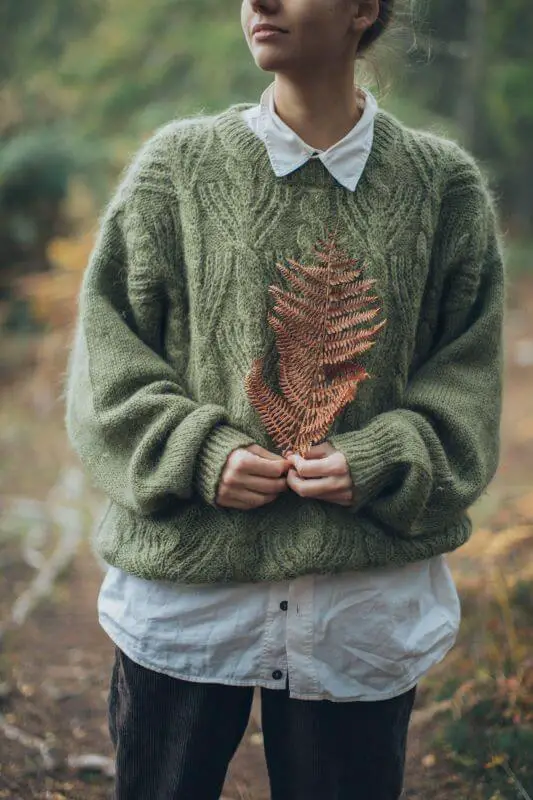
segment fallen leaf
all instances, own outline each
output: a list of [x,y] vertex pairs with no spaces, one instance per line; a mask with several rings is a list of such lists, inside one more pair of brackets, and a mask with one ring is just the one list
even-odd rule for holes
[[503,754],[497,754],[492,757],[485,765],[485,769],[492,769],[503,764],[507,762],[507,757]]

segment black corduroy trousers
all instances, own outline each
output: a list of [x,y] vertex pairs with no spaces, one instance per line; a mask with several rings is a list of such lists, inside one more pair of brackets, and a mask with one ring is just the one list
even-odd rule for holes
[[[138,665],[117,649],[109,700],[110,731],[116,754],[115,800],[219,800],[229,764],[243,736],[248,723],[253,695],[253,688],[188,682],[157,673]],[[328,701],[307,701],[291,699],[287,690],[268,690],[262,689],[262,726],[272,800],[399,800],[402,788],[408,725],[416,689],[386,701],[336,703]]]

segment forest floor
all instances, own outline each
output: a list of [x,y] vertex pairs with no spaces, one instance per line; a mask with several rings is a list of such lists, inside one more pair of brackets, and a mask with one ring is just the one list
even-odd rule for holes
[[[0,706],[0,798],[11,800],[103,800],[110,797],[112,760],[106,725],[106,700],[113,648],[97,624],[95,606],[103,569],[91,553],[87,536],[101,500],[84,486],[79,469],[66,444],[53,360],[45,350],[38,353],[38,367],[30,374],[6,367],[0,394]],[[533,281],[522,280],[514,286],[507,330],[507,367],[501,467],[495,480],[474,511],[477,530],[470,543],[449,558],[463,601],[464,624],[457,648],[421,684],[410,733],[405,796],[409,800],[460,800],[528,798],[527,788],[510,778],[494,793],[487,790],[484,764],[466,774],[438,743],[441,721],[459,687],[477,670],[476,660],[499,645],[490,638],[493,622],[486,617],[487,597],[495,592],[494,575],[515,573],[533,581],[533,389]],[[258,709],[254,707],[249,729],[230,768],[223,796],[227,800],[269,800]],[[513,613],[502,604],[506,641],[512,645]]]

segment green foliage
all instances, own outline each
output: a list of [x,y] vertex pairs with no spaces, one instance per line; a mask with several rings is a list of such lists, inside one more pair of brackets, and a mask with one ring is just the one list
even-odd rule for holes
[[0,50],[0,83],[15,77],[34,74],[35,66],[46,66],[59,57],[74,36],[83,32],[101,9],[101,3],[97,0],[41,0],[37,3],[32,0],[2,0],[0,7],[0,31],[2,31],[2,46]]
[[50,201],[60,200],[65,196],[72,157],[57,134],[52,131],[34,130],[8,140],[0,151],[0,204],[9,202],[12,206],[23,205],[29,195],[33,195],[38,191]]
[[68,230],[68,222],[64,206],[72,177],[80,171],[88,172],[95,155],[81,143],[72,141],[59,130],[51,128],[31,128],[26,132],[0,140],[0,271],[19,274],[23,272],[50,268],[47,253],[48,244],[55,237],[65,234]]
[[[488,530],[481,550],[476,550],[477,558],[478,580],[462,590],[463,625],[450,669],[442,672],[439,695],[449,700],[449,711],[433,743],[439,756],[448,766],[450,772],[460,775],[461,785],[475,787],[475,791],[456,796],[471,796],[477,800],[511,800],[515,798],[533,796],[533,692],[532,625],[533,620],[532,585],[526,557],[531,548],[531,528],[526,526],[513,528],[514,518],[521,520],[528,514],[533,495],[527,494],[517,502],[513,517],[507,516],[507,529]],[[490,535],[495,548],[491,553]]]
[[65,231],[64,203],[71,175],[82,163],[82,150],[68,145],[66,120],[68,109],[64,87],[58,79],[57,65],[75,37],[88,30],[101,6],[99,0],[38,0],[4,0],[0,5],[0,102],[3,108],[0,123],[0,270],[5,273],[44,269],[49,266],[46,255],[48,241]]
[[533,793],[533,763],[530,756],[533,751],[533,706],[526,680],[522,676],[521,680],[513,679],[486,680],[475,684],[475,695],[468,707],[458,718],[449,720],[442,733],[448,758],[463,774],[467,782],[483,787],[483,796],[489,800],[499,791],[503,798],[520,796],[515,789],[520,786],[529,793]]
[[49,131],[34,130],[6,140],[0,152],[0,251],[2,255],[1,268],[30,264],[33,269],[46,268],[46,246],[48,239],[58,234],[61,217],[60,206],[66,195],[72,166],[71,154],[63,149],[59,140]]
[[53,122],[64,109],[60,101],[61,87],[58,81],[57,68],[64,54],[74,39],[87,33],[103,8],[100,0],[40,0],[3,0],[0,4],[0,101],[3,112],[0,122],[0,131],[4,136],[11,135],[30,126]]
[[[458,124],[461,136],[461,115],[465,107],[475,106],[474,128],[466,138],[466,143],[489,167],[496,180],[513,233],[528,233],[533,227],[533,150],[530,145],[533,135],[533,61],[531,57],[531,41],[533,33],[533,4],[528,0],[510,0],[504,3],[487,0],[486,11],[476,21],[482,36],[476,42],[468,9],[475,6],[470,0],[431,0],[424,4],[424,13],[420,18],[417,44],[410,52],[405,85],[413,96],[433,112]],[[479,64],[479,73],[472,78],[471,71],[473,57]]]
[[[154,0],[150,5],[133,3],[128,0],[108,0],[106,10],[93,34],[71,52],[64,65],[63,77],[84,96],[90,95],[91,104],[80,104],[77,112],[86,130],[97,133],[120,134],[127,127],[133,139],[175,116],[220,109],[237,99],[254,99],[266,80],[252,63],[240,29],[237,5],[232,1],[192,0]],[[129,20],[127,28],[122,24],[125,17]]]

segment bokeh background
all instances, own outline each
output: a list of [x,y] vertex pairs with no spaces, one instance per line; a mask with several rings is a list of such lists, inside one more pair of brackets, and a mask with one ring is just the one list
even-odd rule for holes
[[[95,603],[103,567],[91,553],[90,536],[102,508],[102,498],[89,486],[67,444],[63,428],[63,380],[79,285],[101,212],[123,168],[144,139],[170,118],[220,110],[236,101],[256,101],[269,78],[256,69],[241,38],[238,0],[1,0],[0,19],[0,799],[92,800],[109,797],[112,767],[106,729],[106,693],[112,649],[96,624]],[[472,512],[477,532],[470,543],[449,559],[461,592],[464,620],[460,641],[451,655],[421,685],[410,738],[406,796],[412,800],[533,798],[533,5],[528,0],[427,0],[401,4],[393,30],[358,68],[357,80],[371,87],[385,107],[409,125],[428,128],[458,140],[477,156],[490,180],[500,211],[509,275],[502,457],[497,477]],[[225,791],[226,800],[268,800],[259,717],[255,709],[248,733],[230,771]]]

